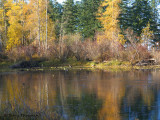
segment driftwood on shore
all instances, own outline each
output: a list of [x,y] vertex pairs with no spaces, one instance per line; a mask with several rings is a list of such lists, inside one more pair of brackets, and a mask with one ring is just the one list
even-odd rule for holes
[[154,59],[147,59],[139,61],[138,61],[133,65],[142,66],[155,65],[156,64],[156,60]]

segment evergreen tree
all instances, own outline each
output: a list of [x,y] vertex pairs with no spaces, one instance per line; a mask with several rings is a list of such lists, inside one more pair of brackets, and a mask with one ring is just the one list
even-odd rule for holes
[[[158,12],[157,8],[160,1],[160,0],[151,0],[150,2],[152,9],[153,14],[153,18],[151,18],[155,21],[153,22],[157,24],[154,25],[156,29],[154,31],[154,39],[155,37],[154,42],[159,40],[160,36],[159,30],[160,31],[158,27],[159,25],[160,27],[160,23],[158,23],[159,19],[158,16]],[[153,25],[152,24],[152,26],[153,26]]]
[[78,18],[79,22],[78,26],[78,30],[82,35],[85,38],[93,37],[91,38],[93,38],[96,31],[100,26],[100,22],[95,18],[97,18],[97,14],[100,3],[101,0],[82,0],[82,1],[78,7]]
[[52,18],[52,22],[53,21],[55,25],[55,29],[56,39],[58,39],[60,34],[60,29],[62,16],[63,12],[62,13],[63,8],[64,7],[55,0],[50,0],[49,2],[48,13],[50,17],[51,20]]
[[75,18],[76,11],[75,7],[74,2],[73,0],[67,0],[64,4],[63,12],[62,21],[64,30],[64,34],[68,34],[75,33],[76,27],[76,16]]
[[148,24],[149,21],[151,25],[151,29],[156,29],[154,28],[155,26],[155,21],[151,18],[153,18],[153,14],[152,9],[147,0],[135,0],[134,4],[133,2],[132,11],[132,17],[131,15],[132,24],[131,26],[135,33],[137,33],[138,37],[140,35],[143,28],[147,26],[146,25]]
[[119,19],[118,17],[119,21],[120,27],[123,32],[125,30],[132,25],[132,24],[131,20],[132,22],[131,18],[131,12],[130,1],[128,0],[122,0],[120,4],[119,3],[121,11],[119,15]]
[[153,30],[155,34],[157,31],[157,14],[158,13],[154,12],[153,7],[151,7],[151,3],[147,0],[135,0],[135,1],[131,3],[133,4],[129,3],[131,1],[129,0],[122,0],[121,4],[120,5],[121,9],[121,13],[119,17],[120,22],[119,20],[120,27],[122,31],[126,30],[128,28],[134,29],[133,30],[139,37],[142,31],[142,29],[146,27],[148,23],[149,22],[151,26],[151,30]]
[[59,21],[60,21],[60,20],[62,16],[62,10],[63,8],[61,4],[60,4],[55,0],[49,0],[48,13],[50,17],[54,22]]

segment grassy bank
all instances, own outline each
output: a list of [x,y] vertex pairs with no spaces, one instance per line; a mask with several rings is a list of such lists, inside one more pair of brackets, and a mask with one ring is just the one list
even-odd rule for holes
[[112,60],[103,62],[91,61],[78,61],[70,59],[69,58],[66,62],[62,62],[57,60],[53,61],[46,61],[41,63],[41,67],[42,66],[46,68],[57,69],[55,68],[64,69],[62,68],[72,69],[81,68],[88,69],[86,68],[91,69],[100,69],[112,71],[117,70],[123,70],[123,71],[135,69],[151,69],[160,68],[160,65],[156,65],[144,66],[133,66],[130,62],[126,61],[124,61]]
[[103,62],[91,61],[78,61],[71,59],[69,59],[64,62],[58,61],[60,60],[49,61],[45,61],[41,63],[42,68],[46,69],[50,68],[48,69],[65,69],[63,70],[70,69],[93,69],[91,70],[97,69],[112,70],[131,70],[132,68],[131,63],[127,62],[114,60],[110,61]]
[[9,62],[1,62],[0,65],[0,72],[16,71],[18,70],[32,71],[40,70],[38,71],[49,70],[62,70],[85,69],[97,70],[98,69],[110,71],[129,71],[135,69],[153,69],[160,68],[160,65],[146,66],[132,66],[131,62],[123,61],[114,60],[102,62],[92,61],[77,61],[73,59],[69,59],[64,62],[63,62],[59,60],[44,61],[40,63],[39,62],[39,67],[33,68],[29,68],[11,69],[10,66],[17,63]]
[[0,63],[0,72],[10,71],[14,71],[9,68],[9,67],[14,64],[13,62],[5,61],[1,62]]

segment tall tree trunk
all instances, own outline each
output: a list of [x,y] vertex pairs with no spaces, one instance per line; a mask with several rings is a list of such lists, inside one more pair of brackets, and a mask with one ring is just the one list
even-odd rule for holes
[[25,39],[24,34],[24,17],[23,12],[24,0],[21,2],[23,2],[21,6],[22,14],[21,13],[22,21],[21,20],[22,27],[22,45],[24,45],[24,37]]
[[62,24],[64,23],[61,23],[60,32],[59,45],[59,59],[63,58],[62,57],[63,49],[63,31],[62,27],[63,29]]
[[4,11],[3,14],[4,26],[5,30],[3,31],[5,32],[4,35],[4,40],[3,38],[2,45],[4,45],[7,41],[7,24],[6,11],[4,5],[3,7]]
[[48,18],[47,17],[48,7],[47,3],[48,5],[48,1],[46,0],[46,51],[48,47],[47,41],[48,43]]
[[63,25],[64,15],[62,15],[61,24],[60,28],[60,32],[59,45],[59,59],[62,59],[63,53],[63,46],[64,42],[63,38],[64,32]]
[[40,13],[39,0],[38,1],[38,35],[39,47],[39,51],[41,47],[40,38],[40,32],[41,28],[40,23]]
[[0,53],[2,49],[2,34],[0,32]]

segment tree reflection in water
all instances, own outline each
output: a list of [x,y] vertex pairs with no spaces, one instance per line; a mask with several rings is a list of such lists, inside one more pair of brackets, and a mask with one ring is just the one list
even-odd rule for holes
[[[72,71],[56,71],[34,72],[24,72],[1,74],[0,77],[0,115],[3,116],[7,107],[11,112],[15,110],[22,110],[25,112],[29,108],[32,113],[42,111],[42,110],[47,111],[47,114],[53,118],[58,116],[65,120],[103,120],[119,120],[138,119],[142,120],[151,119],[159,119],[160,114],[159,113],[160,97],[159,80],[160,76],[159,71],[141,71],[119,72],[93,71],[81,70],[76,70]],[[9,107],[8,107],[6,103],[9,103]]]

